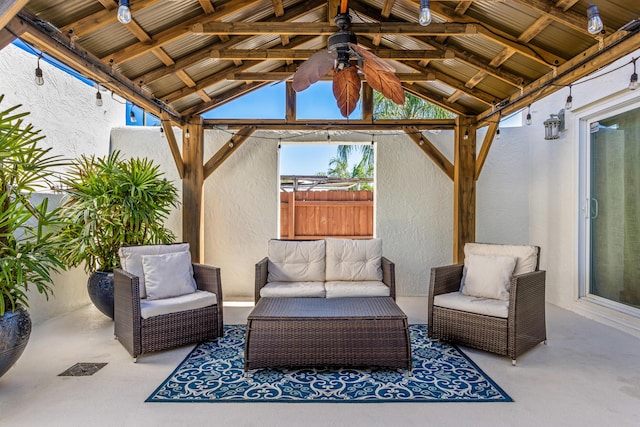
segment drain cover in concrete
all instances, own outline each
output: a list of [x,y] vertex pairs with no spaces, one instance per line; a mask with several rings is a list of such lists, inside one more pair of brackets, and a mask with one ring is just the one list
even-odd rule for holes
[[106,365],[108,363],[89,363],[79,362],[58,375],[59,376],[91,376]]

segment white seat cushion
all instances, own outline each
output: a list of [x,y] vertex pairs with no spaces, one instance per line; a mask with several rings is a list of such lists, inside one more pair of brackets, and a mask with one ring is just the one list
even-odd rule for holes
[[153,300],[174,297],[195,292],[197,288],[193,273],[190,254],[189,252],[179,252],[159,255],[143,255],[142,259],[147,299]]
[[378,281],[330,281],[325,282],[326,298],[351,297],[373,297],[390,296],[390,288],[382,282]]
[[460,292],[465,295],[484,298],[490,298],[504,300],[508,300],[511,280],[517,258],[512,256],[482,255],[471,254],[464,259],[468,266],[463,287]]
[[140,297],[146,299],[146,293],[142,260],[142,255],[158,255],[163,254],[189,251],[189,243],[181,243],[179,244],[157,245],[129,246],[124,246],[120,248],[118,252],[122,269],[127,272],[138,277],[139,281]]
[[275,298],[284,297],[316,297],[321,298],[325,297],[325,290],[323,282],[270,282],[260,289],[260,297],[271,297]]
[[382,281],[382,268],[381,264],[382,252],[382,239],[367,239],[363,240],[351,239],[340,239],[326,238],[326,281]]
[[285,241],[273,239],[269,241],[268,248],[268,282],[323,282],[325,278],[325,240],[313,241]]
[[217,295],[210,292],[197,290],[199,291],[171,298],[151,300],[140,300],[141,312],[141,317],[147,319],[151,317],[173,313],[183,311],[202,308],[217,304]]
[[468,312],[495,317],[504,318],[508,317],[509,302],[502,300],[483,298],[468,296],[456,291],[456,292],[438,295],[434,297],[434,306],[436,306]]

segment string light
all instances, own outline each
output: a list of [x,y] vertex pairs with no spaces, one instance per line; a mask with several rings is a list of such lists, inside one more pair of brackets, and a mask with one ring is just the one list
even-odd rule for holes
[[468,140],[469,136],[469,133],[468,126],[465,130],[465,132],[463,138],[464,140]]
[[531,125],[532,123],[532,118],[530,110],[530,106],[529,104],[527,108],[526,123],[527,125]]
[[136,123],[137,121],[137,119],[134,112],[134,106],[135,105],[131,104],[130,113],[129,112],[130,122],[132,123]]
[[500,132],[500,128],[498,128],[496,132],[496,139],[500,139],[501,137]]
[[587,10],[587,14],[588,20],[587,29],[590,34],[599,34],[603,29],[603,23],[599,14],[599,10],[598,10],[597,6],[590,2],[590,5]]
[[190,131],[188,127],[187,127],[185,131],[185,138],[188,139],[190,138]]
[[638,87],[638,75],[636,71],[636,62],[637,58],[634,58],[632,62],[633,62],[633,72],[630,78],[630,80],[628,88],[631,90],[636,90]]
[[96,93],[96,101],[95,99],[96,106],[101,107],[103,104],[103,102],[101,94],[98,89]]
[[422,0],[420,1],[419,24],[423,26],[427,26],[431,23],[432,17],[430,9],[429,0]]
[[117,13],[117,17],[119,22],[123,24],[127,24],[131,22],[132,17],[131,16],[131,12],[129,6],[129,0],[120,0],[119,3],[119,7]]
[[41,68],[40,67],[40,59],[42,58],[42,54],[41,54],[39,55],[38,56],[37,63],[37,67],[35,71],[35,83],[41,87],[44,83],[43,73]]
[[571,110],[572,106],[572,99],[573,101],[572,92],[572,85],[569,85],[569,94],[566,100],[565,107],[566,110]]

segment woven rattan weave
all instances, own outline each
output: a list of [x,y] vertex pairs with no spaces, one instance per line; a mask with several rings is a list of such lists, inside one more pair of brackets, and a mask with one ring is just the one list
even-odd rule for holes
[[270,368],[281,367],[288,368],[311,367],[378,367],[411,369],[411,350],[407,317],[391,297],[366,297],[358,298],[261,298],[248,317],[245,353],[245,369]]

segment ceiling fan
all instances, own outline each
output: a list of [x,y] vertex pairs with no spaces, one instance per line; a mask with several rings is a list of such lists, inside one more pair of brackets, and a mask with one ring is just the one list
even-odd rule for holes
[[293,77],[293,89],[297,92],[303,91],[333,69],[333,93],[341,113],[346,118],[353,112],[360,97],[361,79],[358,70],[365,76],[369,85],[387,98],[400,105],[404,104],[405,97],[403,88],[394,68],[366,49],[358,45],[356,34],[349,30],[351,23],[351,17],[348,12],[347,1],[343,0],[338,13],[334,19],[339,30],[328,38],[328,50],[320,51],[314,54],[298,68]]

